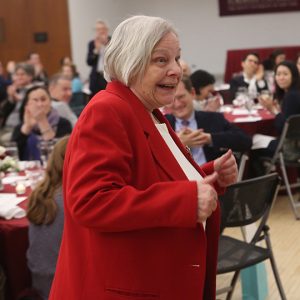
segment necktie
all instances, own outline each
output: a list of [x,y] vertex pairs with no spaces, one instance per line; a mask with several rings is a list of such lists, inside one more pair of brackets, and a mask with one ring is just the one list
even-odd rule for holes
[[182,120],[181,123],[183,127],[188,127],[190,123],[188,120]]

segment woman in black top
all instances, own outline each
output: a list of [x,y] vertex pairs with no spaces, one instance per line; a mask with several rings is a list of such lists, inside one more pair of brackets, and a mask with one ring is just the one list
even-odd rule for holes
[[42,141],[49,141],[55,138],[63,137],[71,132],[72,128],[69,121],[60,117],[57,111],[51,107],[51,99],[48,91],[45,87],[35,86],[27,91],[23,104],[20,110],[21,124],[15,127],[12,138],[12,140],[17,142],[20,160],[40,160],[40,154],[39,143]]

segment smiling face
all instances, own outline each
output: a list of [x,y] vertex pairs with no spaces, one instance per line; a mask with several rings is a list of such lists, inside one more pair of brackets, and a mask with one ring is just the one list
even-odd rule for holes
[[284,90],[288,90],[292,83],[292,76],[291,72],[289,68],[283,65],[280,65],[277,69],[275,75],[275,80],[279,87]]
[[151,55],[150,62],[142,78],[137,78],[130,86],[130,88],[133,92],[140,100],[149,111],[172,103],[173,102],[177,86],[182,76],[182,70],[179,63],[180,55],[180,48],[179,41],[176,35],[172,33],[167,33],[154,48]]
[[181,81],[178,86],[177,90],[175,94],[175,98],[173,102],[170,106],[171,111],[174,116],[180,119],[188,120],[191,116],[193,111],[194,111],[193,105],[193,101],[195,97],[195,93],[193,89],[190,93],[187,89],[186,90],[184,83]]
[[40,88],[31,92],[28,96],[28,100],[27,105],[30,106],[35,106],[42,110],[45,114],[48,114],[50,112],[51,108],[51,101],[50,97],[46,91],[44,89]]
[[50,84],[49,89],[51,97],[59,101],[65,102],[68,103],[70,102],[72,95],[71,79],[60,78],[56,83],[57,84]]
[[15,72],[13,76],[13,80],[17,87],[22,88],[20,87],[24,87],[32,82],[32,76],[27,73],[26,72],[24,69],[20,68],[18,68]]
[[249,54],[246,58],[242,63],[243,72],[249,77],[251,78],[257,72],[259,64],[259,59],[255,55]]

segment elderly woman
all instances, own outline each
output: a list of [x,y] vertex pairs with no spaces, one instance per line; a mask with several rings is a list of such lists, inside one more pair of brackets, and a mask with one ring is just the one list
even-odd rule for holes
[[219,227],[219,208],[217,200],[217,191],[222,191],[224,187],[235,182],[237,171],[235,160],[230,151],[214,161],[208,163],[201,168],[196,164],[158,109],[172,102],[182,74],[180,63],[180,47],[177,33],[167,21],[157,17],[135,16],[124,21],[117,27],[105,52],[105,74],[109,82],[106,90],[99,93],[92,99],[82,113],[70,139],[66,155],[64,174],[65,224],[62,243],[55,276],[49,299],[144,299],[179,300],[214,299]]
[[19,153],[19,158],[22,160],[40,160],[40,154],[39,145],[40,141],[48,141],[54,138],[58,138],[70,133],[72,129],[70,122],[65,119],[60,117],[55,109],[51,107],[51,99],[48,90],[44,87],[40,86],[36,86],[29,89],[26,94],[20,112],[22,122],[20,125],[16,126],[13,132],[12,140],[17,142]]

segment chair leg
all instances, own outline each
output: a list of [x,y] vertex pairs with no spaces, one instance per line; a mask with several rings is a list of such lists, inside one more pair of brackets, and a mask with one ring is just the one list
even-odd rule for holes
[[233,278],[232,278],[230,286],[231,286],[231,290],[228,293],[226,297],[226,300],[231,300],[231,298],[232,298],[235,287],[240,273],[240,271],[236,271],[234,274]]
[[296,219],[298,220],[300,219],[300,215],[297,209],[300,207],[300,203],[297,203],[293,196],[288,178],[284,162],[283,154],[281,153],[280,152],[279,157],[280,165],[283,177],[284,182],[292,208]]
[[282,300],[286,300],[287,299],[283,288],[282,284],[277,267],[273,253],[271,243],[268,232],[265,232],[265,240],[268,248],[270,252],[270,259],[271,265],[275,279],[277,286],[279,292]]

